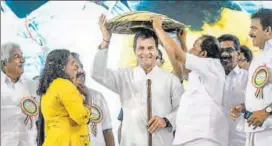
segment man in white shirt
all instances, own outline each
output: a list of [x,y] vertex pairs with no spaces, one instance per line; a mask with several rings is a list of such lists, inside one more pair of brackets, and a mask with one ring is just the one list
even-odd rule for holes
[[[170,73],[158,67],[156,61],[158,45],[158,39],[154,32],[146,29],[141,30],[135,34],[134,43],[134,50],[139,66],[134,68],[123,68],[118,70],[114,70],[107,68],[108,48],[111,35],[106,27],[106,19],[104,15],[101,15],[99,22],[103,37],[103,41],[99,47],[100,48],[97,53],[94,60],[93,71],[92,77],[98,82],[105,86],[114,92],[120,95],[121,102],[123,110],[123,116],[122,131],[121,146],[148,146],[148,133],[152,133],[152,141],[154,146],[171,146],[173,139],[173,130],[175,130],[175,125],[176,113],[179,106],[179,102],[181,95],[183,92],[183,87],[177,77]],[[152,117],[148,122],[147,115],[147,80],[151,79]]]
[[272,9],[260,9],[259,11],[251,16],[251,25],[250,36],[253,40],[253,44],[263,50],[258,56],[254,57],[249,69],[249,74],[246,92],[245,104],[234,106],[231,110],[232,117],[235,119],[239,116],[241,112],[245,113],[244,118],[246,119],[245,126],[245,131],[247,135],[247,141],[246,146],[267,146],[271,145],[272,141],[272,84],[272,20]]
[[[23,66],[25,61],[23,54],[19,45],[15,43],[8,43],[1,45],[1,145],[6,146],[36,146],[36,141],[37,131],[35,122],[38,109],[38,105],[32,103],[35,103],[36,91],[37,85],[33,82],[23,77],[24,70]],[[32,107],[27,106],[31,103]],[[34,102],[28,102],[32,100]],[[29,114],[29,116],[26,115]]]
[[[121,137],[121,132],[122,126],[123,116],[123,112],[122,107],[118,115],[118,118],[117,118],[120,122],[120,124],[118,130],[118,142],[120,145]],[[158,49],[158,54],[156,59],[157,63],[157,64],[160,68],[164,63],[164,61],[162,53],[160,49]]]
[[238,62],[240,51],[240,44],[239,40],[236,36],[229,34],[224,34],[219,37],[218,40],[220,44],[221,56],[221,63],[223,66],[225,70],[226,75],[226,79],[224,88],[224,92],[223,101],[224,111],[228,119],[230,128],[229,129],[229,146],[244,146],[245,144],[246,139],[245,137],[245,133],[241,131],[237,131],[236,129],[238,122],[239,121],[233,121],[231,117],[229,116],[229,112],[232,106],[242,103],[244,103],[245,99],[245,94],[246,86],[248,78],[248,74],[246,70],[242,69],[238,66]]
[[154,29],[159,38],[162,42],[168,54],[168,56],[175,60],[181,65],[185,65],[185,69],[192,70],[189,74],[188,87],[183,95],[182,95],[176,121],[177,127],[173,144],[180,146],[228,146],[228,122],[222,107],[222,102],[225,79],[225,72],[223,67],[220,62],[220,55],[219,44],[216,38],[208,35],[204,35],[195,41],[193,48],[187,53],[171,38],[167,34],[162,28],[162,18],[159,16],[152,16],[151,19]]
[[85,85],[85,72],[83,69],[83,65],[81,62],[77,53],[71,52],[73,53],[71,53],[74,58],[76,58],[80,65],[80,68],[75,83],[82,93],[83,92],[87,92],[82,94],[85,95],[85,103],[92,107],[92,119],[90,124],[89,125],[89,131],[91,140],[91,144],[94,146],[113,146],[115,145],[114,140],[112,129],[111,118],[107,103],[102,94],[94,89],[88,88]]

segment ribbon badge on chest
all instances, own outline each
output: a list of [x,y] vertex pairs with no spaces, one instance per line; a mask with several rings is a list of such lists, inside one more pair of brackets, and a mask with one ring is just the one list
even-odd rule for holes
[[38,115],[39,111],[38,105],[34,98],[30,96],[28,97],[24,97],[21,99],[20,106],[23,113],[27,115],[24,121],[24,123],[27,125],[30,121],[30,130],[33,126],[33,118]]
[[266,65],[262,65],[264,66],[259,66],[254,72],[252,78],[252,82],[253,86],[257,89],[255,93],[256,98],[263,98],[263,88],[269,80],[269,76],[270,76],[268,68],[267,69]]
[[103,113],[101,109],[98,105],[94,104],[92,104],[91,109],[91,127],[92,131],[91,129],[93,135],[96,137],[97,133],[97,123],[101,122],[103,118]]

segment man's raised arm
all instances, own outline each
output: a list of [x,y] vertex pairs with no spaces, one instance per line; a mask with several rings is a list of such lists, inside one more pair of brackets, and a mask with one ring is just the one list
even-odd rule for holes
[[170,59],[170,60],[174,60],[178,62],[180,63],[178,64],[185,64],[186,57],[185,52],[178,43],[177,43],[170,37],[168,35],[163,29],[162,26],[162,18],[159,16],[153,15],[155,16],[151,16],[150,20],[152,21],[153,28],[155,31],[158,37],[162,43]]
[[121,79],[118,71],[110,70],[112,69],[107,68],[108,50],[109,45],[111,37],[111,33],[108,30],[106,26],[106,21],[107,23],[106,17],[103,15],[101,15],[99,19],[99,23],[100,29],[102,33],[103,37],[102,43],[99,46],[99,48],[95,56],[95,58],[93,64],[92,78],[101,84],[108,88],[114,92],[118,94],[120,90],[120,79]]

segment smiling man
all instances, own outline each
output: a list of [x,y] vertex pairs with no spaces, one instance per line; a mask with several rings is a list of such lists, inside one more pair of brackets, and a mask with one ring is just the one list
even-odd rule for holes
[[226,75],[228,75],[236,66],[237,68],[240,51],[240,44],[239,40],[236,36],[229,34],[224,34],[219,37],[218,40],[220,43],[221,58],[221,62],[225,70]]
[[[146,29],[139,31],[135,35],[133,48],[139,65],[135,68],[122,68],[118,70],[112,70],[107,68],[108,48],[111,36],[110,32],[107,29],[105,16],[101,15],[99,22],[100,27],[103,37],[103,41],[100,45],[94,61],[92,78],[114,92],[120,95],[121,102],[123,110],[123,118],[121,140],[121,146],[148,146],[148,133],[152,133],[153,146],[171,146],[173,139],[173,132],[175,129],[175,123],[176,115],[179,105],[179,101],[184,89],[179,80],[176,76],[167,71],[165,71],[157,66],[157,61],[156,61],[158,50],[158,39],[154,32]],[[151,79],[152,117],[148,122],[147,115],[147,80]]]
[[271,145],[272,141],[272,77],[272,15],[272,9],[260,9],[259,11],[251,16],[251,25],[249,34],[252,39],[254,46],[256,46],[263,50],[258,56],[254,57],[249,68],[249,79],[247,84],[245,104],[238,105],[233,107],[231,111],[234,119],[238,117],[242,111],[243,113],[244,111],[246,120],[245,125],[245,131],[247,134],[247,146],[266,146]]
[[[36,146],[36,131],[35,118],[29,118],[28,114],[34,115],[39,114],[36,112],[32,114],[33,106],[37,112],[38,105],[36,104],[29,107],[30,100],[35,101],[37,87],[34,82],[21,76],[24,72],[24,67],[23,67],[25,60],[19,44],[9,42],[5,44],[1,45],[1,145],[6,146]],[[28,104],[21,104],[22,101],[25,101],[23,102]]]
[[246,141],[244,132],[240,132],[236,131],[237,121],[233,121],[232,119],[229,115],[229,110],[230,110],[232,106],[242,103],[244,103],[245,99],[245,94],[246,86],[248,78],[248,74],[246,70],[240,68],[238,65],[240,50],[240,44],[239,40],[236,36],[229,34],[224,34],[218,38],[219,43],[220,41],[221,59],[221,63],[225,69],[226,77],[224,89],[223,99],[223,103],[224,111],[228,119],[230,129],[229,132],[229,146],[244,146]]
[[[118,142],[120,145],[121,137],[121,132],[122,126],[123,116],[123,112],[122,107],[118,115],[118,118],[117,118],[120,122],[120,124],[118,130]],[[163,55],[160,49],[158,49],[158,54],[156,59],[158,67],[160,67],[164,64],[164,60]]]
[[110,113],[108,107],[108,105],[103,95],[99,92],[93,89],[87,87],[85,83],[86,79],[85,73],[82,62],[81,62],[79,54],[72,52],[72,56],[76,59],[80,67],[79,68],[76,80],[75,79],[74,83],[77,87],[85,99],[84,101],[87,105],[92,107],[91,111],[93,116],[92,116],[90,124],[88,125],[90,138],[91,138],[92,145],[97,146],[114,146],[114,139],[112,130],[112,126]]

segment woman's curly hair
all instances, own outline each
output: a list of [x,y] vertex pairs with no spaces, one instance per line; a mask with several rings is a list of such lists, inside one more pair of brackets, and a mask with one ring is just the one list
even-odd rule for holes
[[60,78],[68,79],[70,80],[69,76],[66,74],[65,70],[65,66],[66,66],[68,62],[68,58],[71,54],[70,51],[69,51],[65,49],[58,49],[51,51],[47,56],[45,65],[40,77],[39,83],[40,83],[38,87],[37,94],[41,96],[41,95],[45,94],[49,86],[55,79]]

